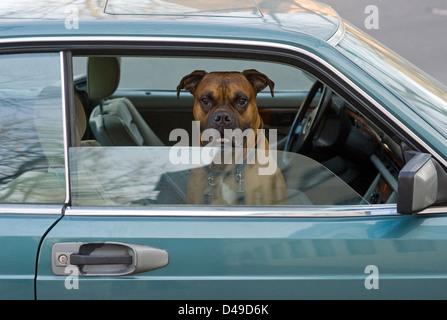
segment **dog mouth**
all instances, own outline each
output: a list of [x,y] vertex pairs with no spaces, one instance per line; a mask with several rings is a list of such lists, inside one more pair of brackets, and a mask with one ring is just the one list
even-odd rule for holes
[[246,140],[246,137],[239,137],[231,135],[227,136],[222,134],[221,136],[210,136],[208,142],[207,140],[203,141],[203,146],[211,147],[230,148],[234,149],[237,148],[243,148]]
[[204,142],[204,145],[211,147],[222,147],[220,148],[227,147],[234,147],[235,145],[234,137],[233,139],[231,139],[224,137],[220,137],[215,139],[215,137],[210,137],[209,141]]
[[[234,141],[231,141],[230,139],[223,137],[216,139],[216,144],[227,145],[234,145]],[[232,140],[234,140],[233,138]]]

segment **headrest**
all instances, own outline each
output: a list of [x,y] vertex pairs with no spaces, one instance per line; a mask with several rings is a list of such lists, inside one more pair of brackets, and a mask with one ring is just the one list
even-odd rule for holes
[[117,57],[89,57],[87,64],[87,80],[88,92],[90,99],[96,100],[97,99],[104,99],[112,95],[118,87],[120,79],[120,59]]
[[99,146],[100,144],[95,140],[82,140],[83,136],[87,128],[87,121],[85,112],[84,107],[82,103],[80,98],[76,92],[74,96],[75,108],[75,146]]

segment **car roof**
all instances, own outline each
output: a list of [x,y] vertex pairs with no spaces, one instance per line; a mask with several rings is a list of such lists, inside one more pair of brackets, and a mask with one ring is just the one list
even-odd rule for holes
[[[145,0],[128,1],[124,0],[83,1],[60,0],[2,0],[0,4],[0,38],[19,36],[69,35],[104,35],[108,34],[121,35],[151,35],[155,32],[162,34],[164,29],[172,33],[175,29],[172,25],[183,25],[178,30],[180,37],[188,32],[192,35],[200,35],[200,29],[203,36],[216,36],[220,34],[244,34],[244,29],[248,38],[257,33],[259,38],[266,37],[274,31],[292,34],[306,34],[335,45],[340,41],[344,31],[344,25],[337,12],[330,7],[319,2],[307,0]],[[185,26],[195,26],[195,28],[184,31]],[[148,27],[151,23],[155,27]]]

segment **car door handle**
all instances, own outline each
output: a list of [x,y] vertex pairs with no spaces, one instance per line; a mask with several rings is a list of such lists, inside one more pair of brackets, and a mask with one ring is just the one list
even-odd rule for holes
[[132,255],[119,255],[115,256],[111,255],[99,256],[95,256],[76,254],[70,254],[70,263],[73,265],[99,265],[122,264],[132,264]]
[[139,244],[115,242],[67,242],[54,244],[52,248],[52,270],[55,275],[66,275],[71,272],[74,267],[79,276],[119,276],[133,274],[152,270],[166,266],[169,262],[169,257],[167,251],[149,246]]

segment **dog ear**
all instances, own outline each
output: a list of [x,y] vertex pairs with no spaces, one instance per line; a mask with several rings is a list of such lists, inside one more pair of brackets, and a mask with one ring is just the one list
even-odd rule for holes
[[200,70],[195,70],[190,74],[182,78],[182,79],[177,87],[177,98],[179,98],[180,93],[181,89],[184,89],[188,91],[193,94],[195,90],[195,89],[200,82],[207,73],[206,71]]
[[249,69],[251,70],[245,70],[242,72],[248,80],[252,85],[257,93],[261,91],[267,87],[268,85],[270,88],[270,92],[273,98],[274,96],[274,82],[270,80],[267,76],[254,69]]

